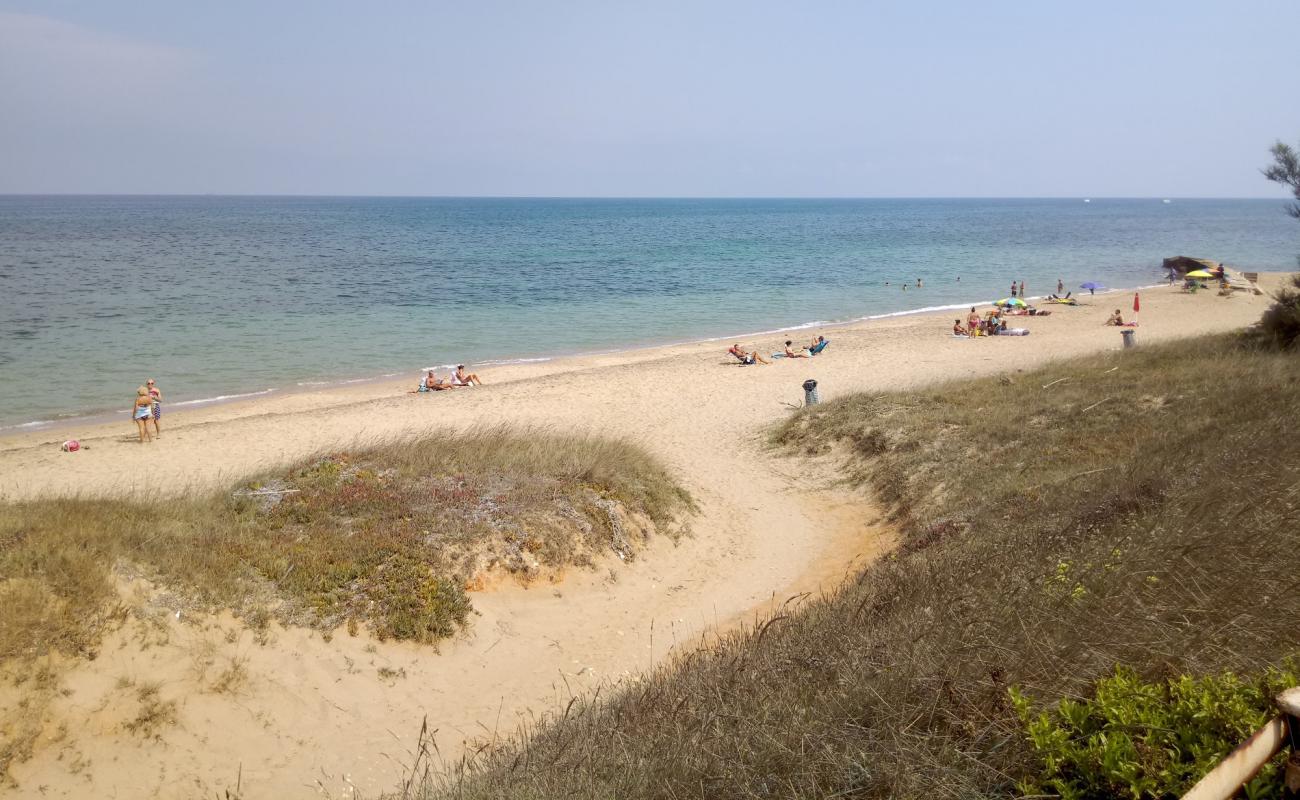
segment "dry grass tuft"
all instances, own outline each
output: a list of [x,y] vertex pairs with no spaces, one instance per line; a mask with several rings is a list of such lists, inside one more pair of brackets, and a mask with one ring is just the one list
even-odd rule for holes
[[135,716],[123,724],[123,728],[128,732],[146,739],[159,738],[162,730],[176,723],[177,719],[177,704],[175,700],[163,700],[161,696],[161,685],[155,681],[135,685],[138,708]]
[[760,627],[689,655],[603,701],[576,700],[555,718],[512,741],[485,748],[449,776],[424,782],[423,796],[466,798],[624,797],[701,798],[836,797],[968,797],[1015,794],[1016,780],[1037,768],[1007,692],[1014,685],[1043,700],[1084,696],[1120,663],[1149,678],[1230,670],[1254,674],[1300,650],[1300,579],[1293,556],[1300,548],[1300,361],[1293,355],[1235,349],[1223,340],[1205,340],[1062,362],[1003,382],[993,377],[912,392],[852,397],[795,414],[774,436],[789,452],[840,453],[846,474],[887,507],[903,534],[900,548],[833,594],[784,611]]

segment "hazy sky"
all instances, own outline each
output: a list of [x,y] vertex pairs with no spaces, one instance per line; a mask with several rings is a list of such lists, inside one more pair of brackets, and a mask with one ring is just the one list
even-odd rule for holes
[[1298,0],[1007,2],[724,2],[660,0],[405,2],[82,2],[0,2],[0,192],[675,196],[1287,196],[1259,175],[1274,139],[1300,143],[1300,95],[1293,44],[1300,22]]

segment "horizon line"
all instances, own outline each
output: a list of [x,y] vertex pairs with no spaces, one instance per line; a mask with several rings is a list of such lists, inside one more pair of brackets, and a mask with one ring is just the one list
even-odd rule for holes
[[1287,199],[1267,196],[1196,196],[1156,195],[871,195],[616,195],[439,194],[342,194],[178,192],[0,192],[0,197],[9,198],[21,197],[190,198],[289,198],[312,199],[367,199],[516,200],[1166,200],[1276,200],[1286,204]]

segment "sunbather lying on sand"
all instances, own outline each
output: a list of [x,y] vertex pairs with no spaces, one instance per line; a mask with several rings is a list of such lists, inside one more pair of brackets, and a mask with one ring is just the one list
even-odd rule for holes
[[761,364],[770,364],[770,362],[764,358],[756,351],[749,351],[743,348],[738,342],[732,346],[727,352],[739,359],[742,364],[747,365],[758,363]]

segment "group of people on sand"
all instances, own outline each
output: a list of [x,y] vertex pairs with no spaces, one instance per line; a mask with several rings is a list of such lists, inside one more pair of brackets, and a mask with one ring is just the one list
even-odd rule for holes
[[465,364],[461,364],[445,378],[437,376],[433,369],[428,370],[426,375],[421,379],[416,389],[410,393],[418,393],[447,390],[483,385],[482,381],[476,373],[465,372]]
[[[154,379],[149,378],[144,385],[138,387],[132,410],[132,418],[137,426],[140,443],[151,442],[154,437],[161,438],[160,429],[161,408],[162,394]],[[148,427],[151,421],[153,426],[152,435]]]
[[[772,356],[791,359],[812,358],[821,353],[830,342],[824,336],[818,335],[805,347],[796,347],[793,340],[785,340],[784,345],[784,352]],[[741,365],[768,364],[772,362],[764,357],[757,349],[749,350],[736,343],[726,350],[731,355],[738,359]]]
[[953,335],[971,337],[997,335],[1006,330],[1006,323],[1002,309],[995,307],[989,311],[982,317],[973,305],[966,319],[966,323],[964,327],[960,318],[954,320]]

